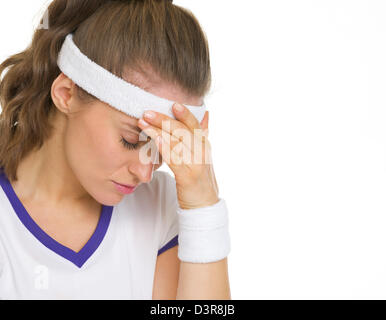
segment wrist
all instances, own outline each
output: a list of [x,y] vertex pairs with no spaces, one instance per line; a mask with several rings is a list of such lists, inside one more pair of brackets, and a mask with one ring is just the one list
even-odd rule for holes
[[207,263],[221,260],[229,254],[230,250],[230,237],[228,223],[228,212],[225,200],[220,198],[220,201],[213,205],[201,208],[186,210],[179,208],[177,210],[179,225],[179,245],[178,256],[181,261],[196,263]]
[[198,200],[191,202],[193,201],[190,201],[178,200],[180,210],[181,209],[187,210],[192,209],[197,209],[214,205],[220,201],[220,198],[216,195],[213,196],[209,198],[202,198],[202,197]]

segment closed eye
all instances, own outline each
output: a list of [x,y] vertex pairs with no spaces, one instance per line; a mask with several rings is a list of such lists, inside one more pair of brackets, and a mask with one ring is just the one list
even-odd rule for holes
[[135,144],[127,142],[122,136],[121,138],[121,142],[125,148],[130,149],[128,150],[133,150],[138,148],[140,144],[139,143],[135,143]]

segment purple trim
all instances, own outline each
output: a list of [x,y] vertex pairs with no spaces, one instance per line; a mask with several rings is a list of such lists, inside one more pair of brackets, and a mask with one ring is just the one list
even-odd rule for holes
[[100,217],[96,229],[91,237],[79,252],[76,252],[69,248],[61,244],[52,238],[39,227],[31,217],[15,193],[10,182],[1,168],[0,169],[0,183],[14,210],[20,220],[29,231],[45,246],[59,255],[73,263],[80,268],[87,261],[100,245],[106,233],[111,220],[113,206],[108,206],[102,205]]
[[159,250],[158,249],[158,254],[157,256],[164,252],[165,251],[173,247],[178,245],[178,235],[177,235],[165,245]]

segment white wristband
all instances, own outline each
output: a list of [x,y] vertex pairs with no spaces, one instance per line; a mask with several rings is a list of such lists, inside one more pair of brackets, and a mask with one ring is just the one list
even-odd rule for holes
[[182,209],[178,206],[177,210],[179,226],[178,244],[179,242],[178,256],[181,261],[196,263],[206,263],[218,261],[226,258],[230,251],[230,239],[227,207],[224,199],[220,198],[219,202],[213,205],[205,207],[192,209]]

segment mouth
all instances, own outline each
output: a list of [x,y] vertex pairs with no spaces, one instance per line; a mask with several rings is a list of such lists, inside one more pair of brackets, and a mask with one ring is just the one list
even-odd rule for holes
[[129,185],[123,184],[113,181],[115,183],[122,186],[129,188],[135,188],[139,185]]
[[126,185],[118,183],[114,181],[111,182],[113,182],[115,186],[118,191],[124,194],[129,194],[133,192],[135,192],[134,191],[138,185]]

